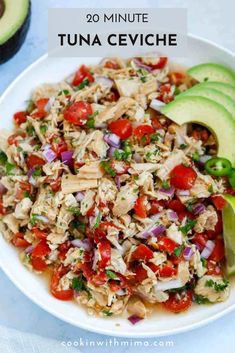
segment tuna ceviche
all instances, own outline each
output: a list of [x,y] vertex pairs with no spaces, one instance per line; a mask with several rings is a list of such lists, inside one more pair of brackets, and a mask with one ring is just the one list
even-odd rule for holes
[[119,315],[124,312],[133,324],[146,317],[157,303],[172,312],[177,313],[188,309],[193,302],[200,304],[220,302],[228,298],[230,285],[224,270],[225,261],[222,217],[221,212],[225,204],[222,194],[233,194],[234,175],[229,181],[228,175],[233,171],[231,163],[227,158],[217,157],[216,139],[207,128],[195,123],[176,124],[160,111],[171,102],[177,101],[177,96],[197,83],[187,73],[170,71],[168,58],[146,57],[123,60],[117,58],[105,59],[98,65],[89,67],[82,65],[74,75],[57,84],[45,84],[34,91],[26,109],[14,114],[14,133],[2,132],[0,142],[0,230],[5,239],[19,249],[22,263],[37,274],[47,272],[50,279],[49,294],[60,300],[74,300],[88,309],[88,313],[103,316]]

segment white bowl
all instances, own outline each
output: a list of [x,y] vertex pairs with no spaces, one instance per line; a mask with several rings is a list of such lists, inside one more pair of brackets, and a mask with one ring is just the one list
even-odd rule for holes
[[[194,305],[191,309],[184,313],[176,315],[162,311],[158,312],[148,319],[142,321],[134,326],[124,318],[116,317],[106,319],[89,316],[84,309],[72,302],[66,302],[58,301],[49,294],[47,281],[28,271],[20,262],[17,251],[0,236],[0,263],[1,267],[6,274],[21,291],[34,302],[53,315],[71,324],[87,330],[109,335],[128,337],[145,337],[169,335],[193,329],[200,326],[208,323],[220,317],[235,308],[235,285],[232,285],[231,295],[226,302],[207,306],[201,305]],[[35,87],[46,82],[56,82],[61,80],[74,71],[81,64],[97,63],[99,59],[93,58],[50,58],[43,56],[20,75],[10,86],[1,97],[0,102],[0,128],[6,128],[10,129],[12,125],[11,121],[13,113],[21,109],[25,108],[25,101],[30,98],[30,94]],[[188,58],[173,60],[175,62],[186,67],[205,62],[210,62],[221,63],[229,66],[235,69],[235,57],[232,53],[209,42],[189,35],[188,40]]]

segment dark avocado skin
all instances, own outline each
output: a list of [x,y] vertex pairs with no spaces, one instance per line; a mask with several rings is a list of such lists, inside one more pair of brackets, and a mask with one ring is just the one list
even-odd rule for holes
[[30,0],[29,5],[28,13],[27,15],[24,22],[15,34],[8,41],[1,45],[0,46],[0,64],[2,64],[8,60],[16,54],[24,42],[29,28],[31,17],[31,2]]

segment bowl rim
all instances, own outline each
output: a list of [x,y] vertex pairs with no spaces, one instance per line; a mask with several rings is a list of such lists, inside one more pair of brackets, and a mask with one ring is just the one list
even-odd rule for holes
[[[193,330],[195,329],[209,324],[209,323],[214,321],[229,313],[235,309],[235,303],[227,307],[205,319],[204,318],[199,321],[194,323],[188,324],[182,327],[171,329],[171,333],[167,330],[158,331],[157,333],[152,332],[148,333],[144,332],[143,333],[139,332],[138,333],[130,332],[115,332],[113,328],[105,328],[95,327],[88,323],[79,322],[79,324],[68,318],[59,312],[40,301],[34,298],[32,294],[25,291],[23,285],[17,281],[15,279],[10,269],[9,271],[7,267],[2,266],[1,259],[0,257],[0,268],[17,288],[29,299],[35,304],[41,308],[55,317],[65,322],[81,329],[100,334],[115,337],[138,338],[145,338],[158,337],[171,336]],[[30,71],[36,66],[42,62],[47,59],[48,55],[47,53],[40,57],[22,71],[8,86],[0,96],[0,105],[7,95],[18,81],[20,81],[22,77]],[[205,43],[218,49],[235,58],[235,53],[212,41],[190,33],[188,33],[187,37],[197,41]]]

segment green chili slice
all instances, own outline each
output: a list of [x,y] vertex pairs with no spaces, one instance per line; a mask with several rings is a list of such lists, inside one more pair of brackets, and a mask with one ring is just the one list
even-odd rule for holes
[[235,190],[235,171],[234,168],[228,178],[230,184],[233,189]]
[[205,170],[211,175],[220,177],[221,176],[228,176],[232,171],[232,165],[230,161],[224,158],[216,157],[214,157],[210,159],[205,163]]

